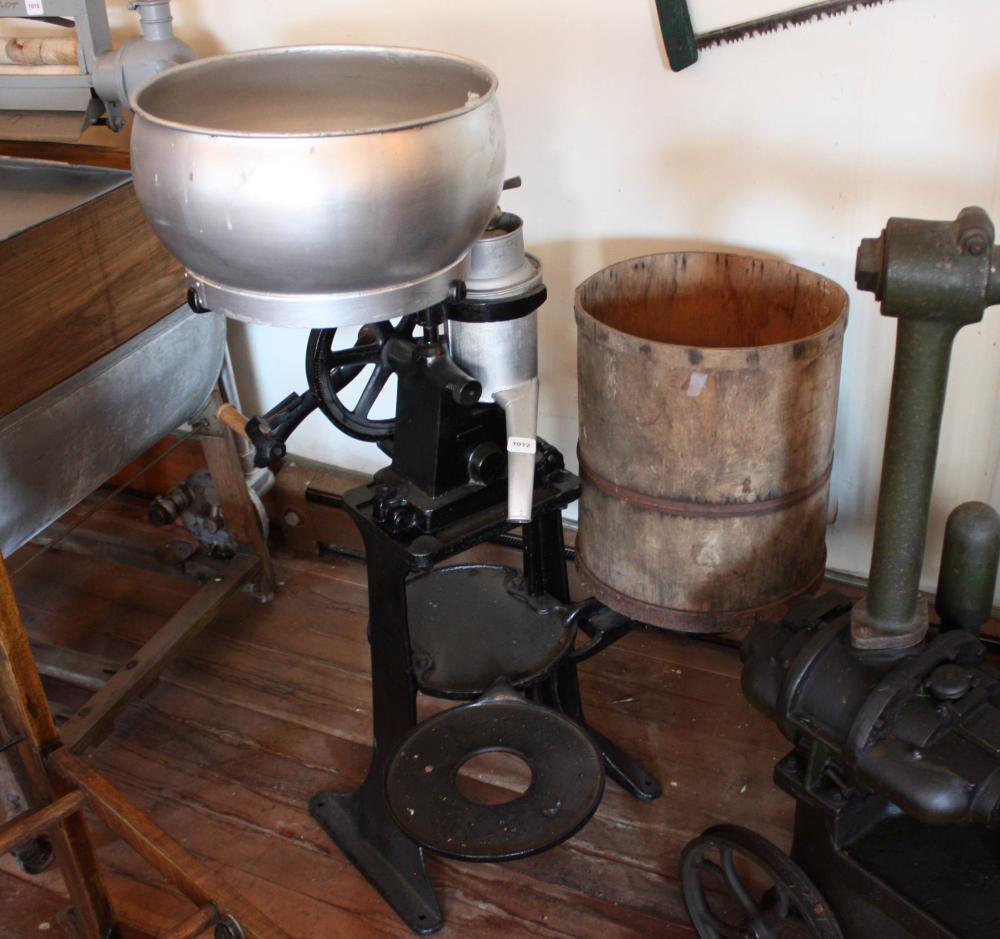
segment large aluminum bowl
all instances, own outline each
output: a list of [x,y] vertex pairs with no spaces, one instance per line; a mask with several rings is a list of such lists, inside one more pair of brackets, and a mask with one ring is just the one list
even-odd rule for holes
[[444,299],[452,282],[465,274],[467,253],[495,210],[504,175],[504,134],[496,96],[497,79],[488,69],[464,58],[426,51],[368,46],[310,46],[259,50],[204,59],[167,70],[141,87],[133,97],[132,164],[136,193],[155,232],[186,267],[200,302],[206,307],[243,321],[290,326],[335,326],[367,322],[415,311]]

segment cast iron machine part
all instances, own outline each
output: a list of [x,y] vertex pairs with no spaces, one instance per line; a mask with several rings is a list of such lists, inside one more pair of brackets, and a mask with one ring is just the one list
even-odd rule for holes
[[[847,938],[986,939],[1000,934],[1000,776],[1000,671],[989,662],[977,632],[991,614],[1000,550],[1000,515],[985,503],[963,503],[948,518],[936,604],[941,626],[929,627],[926,603],[917,592],[952,342],[959,328],[979,321],[987,307],[1000,303],[1000,250],[994,247],[994,227],[983,209],[965,209],[954,223],[891,218],[880,239],[864,239],[858,253],[857,282],[881,301],[883,315],[898,317],[896,355],[869,591],[858,603],[834,592],[799,603],[781,622],[755,625],[744,642],[742,688],[752,704],[777,723],[796,748],[775,767],[775,782],[797,800],[793,857],[824,898]],[[701,936],[723,935],[699,906],[703,891],[688,905]],[[744,927],[758,922],[736,889],[727,885],[745,909]],[[826,936],[830,933],[807,928],[807,935]]]
[[[368,571],[374,751],[367,777],[356,792],[318,792],[309,803],[313,816],[413,931],[427,935],[444,922],[423,862],[425,849],[467,860],[506,860],[546,850],[574,834],[594,813],[603,793],[605,772],[637,798],[655,799],[662,789],[654,777],[586,723],[576,666],[639,625],[593,601],[571,605],[560,511],[579,496],[579,479],[566,471],[560,451],[534,435],[537,400],[537,311],[546,298],[539,261],[524,252],[520,218],[499,211],[472,251],[469,276],[444,302],[394,320],[371,323],[362,328],[354,346],[334,349],[335,329],[313,330],[305,357],[309,391],[288,397],[267,415],[246,422],[259,466],[282,454],[288,434],[315,408],[345,433],[377,444],[392,462],[340,500],[362,533]],[[454,784],[463,763],[484,751],[511,751],[528,763],[533,779],[527,791],[510,803],[493,807],[467,800]],[[522,524],[523,571],[488,564],[436,567],[440,562]],[[418,725],[416,693],[467,702]],[[392,376],[397,383],[395,416],[375,417],[374,404]],[[350,383],[364,385],[352,400]]]
[[[61,0],[46,5],[55,15],[45,15],[40,2],[36,4],[16,0],[1,5],[0,18],[23,18],[65,27],[76,32],[76,39],[69,44],[69,61],[79,69],[76,74],[33,75],[29,66],[19,74],[0,76],[0,110],[23,111],[43,116],[76,113],[81,116],[77,128],[80,133],[90,124],[104,124],[114,131],[124,130],[131,93],[154,75],[195,58],[192,48],[173,34],[169,0],[130,0],[127,7],[137,13],[142,35],[128,38],[118,49],[112,48],[112,39],[105,4],[94,0]],[[47,42],[65,47],[63,39],[51,37],[35,41],[41,51]],[[48,59],[25,60],[25,66],[40,65]]]

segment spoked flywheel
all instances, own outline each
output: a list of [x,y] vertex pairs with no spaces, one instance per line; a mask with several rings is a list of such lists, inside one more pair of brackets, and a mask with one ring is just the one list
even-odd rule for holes
[[685,906],[700,939],[844,939],[828,904],[804,871],[788,856],[765,838],[745,828],[721,825],[709,829],[688,844],[682,853],[680,870]]
[[[361,440],[378,441],[393,436],[395,419],[378,419],[370,417],[371,410],[394,370],[383,354],[384,345],[392,339],[410,339],[418,321],[417,313],[401,317],[396,326],[388,321],[366,324],[359,332],[357,343],[352,347],[336,350],[332,348],[337,329],[331,328],[314,330],[310,333],[306,357],[306,370],[310,388],[319,401],[319,407],[331,421],[347,434]],[[341,398],[341,391],[369,367],[373,367],[355,404],[349,407]]]

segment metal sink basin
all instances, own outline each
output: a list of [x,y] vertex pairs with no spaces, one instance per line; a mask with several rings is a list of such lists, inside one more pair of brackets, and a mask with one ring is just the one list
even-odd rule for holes
[[469,60],[434,52],[369,46],[315,46],[258,50],[195,61],[164,72],[139,89],[133,99],[132,167],[138,196],[156,233],[187,269],[200,304],[243,321],[278,325],[319,327],[368,322],[418,310],[446,298],[451,283],[465,274],[468,250],[486,226],[499,198],[504,168],[504,134],[496,96],[497,79],[489,70]]

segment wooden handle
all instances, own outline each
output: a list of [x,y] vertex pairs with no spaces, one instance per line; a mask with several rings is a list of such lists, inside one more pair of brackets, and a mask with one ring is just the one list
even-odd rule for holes
[[246,431],[246,425],[249,419],[228,402],[220,406],[216,412],[216,418],[233,431],[240,436],[249,441],[249,437]]
[[696,62],[698,58],[697,38],[694,32],[688,7],[686,0],[655,0],[664,47],[672,70],[677,71],[683,70]]

